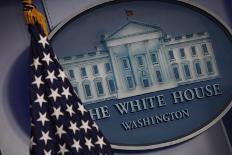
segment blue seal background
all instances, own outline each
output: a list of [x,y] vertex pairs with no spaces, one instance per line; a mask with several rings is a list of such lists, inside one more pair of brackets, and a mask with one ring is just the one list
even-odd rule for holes
[[[214,50],[214,51],[220,74],[220,78],[214,80],[195,83],[194,84],[181,86],[174,89],[167,90],[145,95],[132,97],[129,100],[162,94],[165,96],[165,101],[169,104],[166,107],[157,109],[157,108],[143,112],[138,112],[124,116],[120,116],[113,106],[116,102],[115,100],[107,101],[95,104],[88,105],[87,108],[100,107],[106,105],[109,107],[111,117],[107,119],[97,121],[101,129],[110,142],[114,144],[125,145],[146,145],[162,143],[188,135],[206,125],[221,113],[221,112],[229,103],[232,94],[231,89],[232,85],[231,81],[232,75],[230,67],[232,63],[232,45],[230,36],[209,17],[188,8],[172,3],[152,1],[143,1],[139,2],[127,2],[104,6],[83,14],[67,24],[53,37],[52,42],[54,49],[58,57],[70,56],[87,52],[94,51],[95,42],[100,40],[100,36],[106,32],[111,32],[120,26],[126,23],[126,17],[124,11],[125,8],[134,11],[134,16],[130,18],[136,20],[146,23],[153,24],[158,24],[166,33],[174,36],[191,33],[202,32],[206,31],[210,33]],[[161,113],[162,114],[188,108],[190,113],[190,118],[138,129],[125,132],[119,124],[123,121],[132,120],[136,120],[142,117],[150,116]],[[174,91],[182,90],[216,83],[220,84],[223,91],[223,95],[215,97],[206,98],[183,103],[184,104],[173,105],[169,94]]]

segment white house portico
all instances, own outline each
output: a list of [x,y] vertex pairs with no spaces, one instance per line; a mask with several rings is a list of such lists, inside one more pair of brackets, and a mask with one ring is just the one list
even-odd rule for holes
[[219,74],[209,34],[206,32],[201,32],[194,34],[190,34],[179,36],[171,37],[163,33],[162,29],[158,26],[154,25],[150,25],[134,21],[130,21],[114,32],[109,34],[105,34],[104,40],[101,46],[97,47],[96,52],[86,54],[67,57],[59,59],[61,64],[69,77],[74,88],[84,103],[90,103],[115,98],[123,98],[177,87],[184,84],[210,79],[218,77]]

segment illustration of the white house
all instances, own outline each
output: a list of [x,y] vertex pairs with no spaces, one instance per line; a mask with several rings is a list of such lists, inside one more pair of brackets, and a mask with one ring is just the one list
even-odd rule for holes
[[128,21],[128,23],[120,27],[119,29],[112,33],[104,35],[104,39],[101,46],[97,47],[95,52],[61,58],[59,60],[70,80],[76,92],[85,104],[112,99],[119,99],[158,91],[177,87],[181,85],[215,78],[219,76],[218,68],[216,62],[209,33],[203,32],[172,37],[163,33],[162,29],[159,26],[146,24],[135,21]]

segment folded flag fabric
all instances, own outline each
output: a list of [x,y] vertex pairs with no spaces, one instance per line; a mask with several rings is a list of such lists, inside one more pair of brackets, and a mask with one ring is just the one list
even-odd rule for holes
[[24,11],[29,28],[29,31],[31,35],[31,44],[29,73],[30,79],[29,89],[30,91],[30,102],[31,124],[31,133],[30,154],[33,155],[95,155],[101,154],[106,155],[112,155],[113,153],[109,143],[99,129],[95,122],[92,121],[88,111],[85,108],[72,87],[56,57],[50,44],[47,37],[43,21],[42,16],[31,3],[29,4],[27,0],[24,4]]

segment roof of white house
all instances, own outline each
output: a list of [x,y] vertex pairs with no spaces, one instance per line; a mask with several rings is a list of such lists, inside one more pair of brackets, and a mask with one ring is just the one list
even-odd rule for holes
[[162,29],[157,25],[153,25],[147,24],[140,22],[132,20],[129,20],[127,23],[121,26],[116,30],[113,32],[108,34],[107,36],[107,33],[105,39],[107,40],[120,38],[122,37],[135,35],[151,32],[159,31]]

